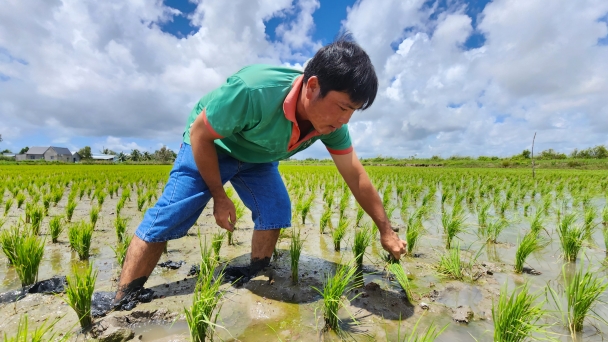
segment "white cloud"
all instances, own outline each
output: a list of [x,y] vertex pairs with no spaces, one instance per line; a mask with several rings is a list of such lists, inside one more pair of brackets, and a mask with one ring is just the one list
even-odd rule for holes
[[[477,19],[477,30],[487,38],[483,47],[466,51],[462,46],[474,31],[463,2],[451,2],[448,10],[432,16],[437,7],[428,8],[423,0],[357,1],[342,24],[369,53],[378,73],[381,88],[372,108],[355,114],[350,130],[360,156],[393,155],[405,157],[413,155],[492,154],[506,155],[517,153],[530,145],[533,133],[538,131],[537,148],[568,149],[608,143],[605,133],[608,129],[608,46],[596,43],[608,34],[606,22],[597,20],[608,13],[608,2],[600,0],[565,1],[517,0],[493,0]],[[246,64],[261,62],[301,66],[320,45],[311,37],[316,27],[312,15],[320,6],[319,0],[201,0],[189,18],[199,30],[187,37],[178,38],[161,31],[160,25],[177,12],[158,1],[146,1],[7,0],[0,12],[0,107],[0,128],[6,147],[24,143],[32,132],[46,132],[50,141],[72,146],[90,138],[93,149],[146,150],[164,143],[175,149],[179,143],[188,114],[197,100]],[[265,32],[265,20],[289,14],[295,19],[277,27],[278,41],[270,41]],[[301,156],[326,156],[324,149],[316,146]]]

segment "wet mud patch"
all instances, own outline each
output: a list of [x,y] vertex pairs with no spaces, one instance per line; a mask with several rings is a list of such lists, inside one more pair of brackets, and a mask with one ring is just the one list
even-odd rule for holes
[[26,295],[38,293],[43,294],[54,294],[63,293],[67,285],[66,276],[57,276],[46,280],[40,281],[30,286],[23,288],[19,290],[10,291],[0,294],[0,304],[5,303],[11,303],[23,299]]
[[159,267],[175,270],[176,269],[178,269],[185,264],[186,264],[186,262],[182,260],[177,262],[171,261],[173,260],[169,260],[158,264]]
[[110,342],[127,341],[133,339],[135,335],[134,329],[144,325],[155,324],[167,324],[175,320],[179,315],[166,309],[135,311],[125,315],[118,314],[106,317],[94,323],[90,331],[91,336],[101,342]]

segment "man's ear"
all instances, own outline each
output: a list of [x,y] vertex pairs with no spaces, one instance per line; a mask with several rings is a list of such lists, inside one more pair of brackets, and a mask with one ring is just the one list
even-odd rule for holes
[[311,76],[307,81],[306,85],[305,83],[306,89],[306,95],[307,99],[311,100],[311,99],[315,98],[320,91],[320,87],[317,76]]

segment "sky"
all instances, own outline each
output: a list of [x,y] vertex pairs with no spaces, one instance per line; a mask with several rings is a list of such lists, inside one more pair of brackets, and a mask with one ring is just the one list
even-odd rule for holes
[[[133,149],[152,152],[164,145],[177,151],[190,110],[203,95],[222,84],[229,76],[247,64],[266,63],[300,68],[318,49],[346,30],[369,53],[381,85],[372,108],[354,113],[349,127],[355,150],[360,157],[390,156],[397,157],[513,155],[530,148],[536,131],[535,151],[551,148],[564,152],[608,143],[608,0],[496,0],[492,1],[412,0],[175,0],[155,1],[133,0],[0,0],[0,119],[1,148],[17,152],[25,146],[61,146],[74,151],[89,145],[95,153],[104,148],[127,152]],[[328,158],[326,148],[319,142],[296,157]]]

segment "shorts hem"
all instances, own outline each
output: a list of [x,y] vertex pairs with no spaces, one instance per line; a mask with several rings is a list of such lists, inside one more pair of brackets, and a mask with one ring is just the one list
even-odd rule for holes
[[291,228],[291,223],[287,223],[283,224],[279,224],[267,225],[256,226],[255,225],[254,230],[273,230],[285,228]]

